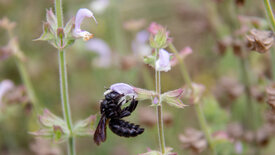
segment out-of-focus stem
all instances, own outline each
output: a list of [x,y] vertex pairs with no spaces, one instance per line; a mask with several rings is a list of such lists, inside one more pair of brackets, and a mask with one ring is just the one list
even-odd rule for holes
[[[161,97],[160,99],[161,93],[161,80],[160,71],[157,71],[156,67],[155,70],[155,81],[156,91],[158,95],[158,99],[157,112],[157,121],[158,131],[159,143],[161,151],[163,155],[165,154],[165,141],[163,125],[163,119],[162,104]],[[157,54],[159,50],[158,49],[154,49],[156,50],[156,57],[157,59]]]
[[145,84],[146,88],[152,90],[154,87],[153,79],[151,78],[150,73],[149,73],[147,68],[143,66],[144,67],[141,67],[142,76]]
[[185,82],[188,86],[189,88],[194,89],[192,88],[191,79],[188,72],[186,67],[184,63],[181,59],[177,50],[173,44],[169,44],[169,47],[171,50],[175,55],[178,60],[179,64],[180,64],[180,68],[183,79],[184,77]]
[[252,96],[250,91],[250,87],[251,87],[249,75],[248,71],[249,71],[248,65],[247,58],[240,58],[240,62],[242,81],[245,85],[245,89],[246,99],[247,106],[246,107],[248,108],[246,116],[247,117],[249,118],[244,118],[243,122],[245,126],[249,128],[250,129],[256,129],[257,127],[257,123],[258,123],[257,119],[256,110],[255,103],[252,102]]
[[[265,11],[266,9],[266,14],[270,24],[270,26],[274,33],[275,29],[275,21],[272,9],[272,7],[269,0],[262,0],[264,1]],[[272,71],[272,76],[275,81],[275,48],[273,47],[272,47],[271,51],[271,55]]]
[[[63,50],[58,50],[59,62],[60,83],[60,87],[62,104],[62,109],[65,120],[68,128],[70,132],[70,136],[68,140],[68,154],[70,155],[74,155],[76,154],[75,149],[75,142],[74,138],[72,134],[72,124],[70,108],[69,101],[68,86],[67,77],[67,73],[65,51]],[[63,19],[62,0],[55,0],[55,11],[57,19],[57,23],[58,27],[63,27]],[[61,41],[62,43],[62,39],[61,37]]]
[[[211,133],[206,120],[205,117],[203,110],[200,103],[196,103],[198,104],[195,104],[195,109],[197,117],[198,117],[199,123],[206,137],[213,155],[216,155],[216,151],[212,138]],[[180,64],[182,77],[183,77],[186,83],[190,88],[191,89],[193,89],[192,84],[192,82],[189,74],[185,66],[184,62],[180,57],[178,52],[174,45],[172,43],[168,45],[171,50],[175,55],[178,60],[179,64]]]
[[275,21],[272,9],[272,7],[269,0],[263,0],[264,2],[266,13],[269,21],[271,25],[272,30],[275,31]]
[[16,59],[16,64],[20,74],[20,76],[26,88],[28,96],[29,96],[32,103],[34,107],[36,113],[38,113],[42,111],[42,110],[39,105],[39,101],[37,97],[32,84],[30,80],[30,78],[27,72],[26,66],[25,66],[24,62],[23,62],[17,58]]
[[[41,107],[40,102],[38,99],[33,86],[30,79],[29,75],[27,71],[25,62],[24,62],[17,57],[15,59],[17,67],[19,71],[20,76],[26,88],[28,96],[29,96],[32,103],[34,107],[36,114],[40,113],[42,111]],[[12,39],[13,39],[13,34],[11,30],[9,28],[8,32],[9,38]],[[16,47],[19,49],[20,49],[20,47]]]

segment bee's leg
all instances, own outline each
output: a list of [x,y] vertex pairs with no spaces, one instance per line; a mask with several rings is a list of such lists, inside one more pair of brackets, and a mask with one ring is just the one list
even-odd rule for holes
[[133,98],[129,106],[125,107],[122,111],[127,111],[132,112],[136,109],[138,102],[138,101]]
[[128,106],[123,109],[122,110],[120,116],[120,118],[126,117],[130,115],[135,109],[137,107],[138,101],[134,99],[132,99],[132,100],[129,106]]
[[120,118],[126,117],[131,115],[131,112],[129,111],[123,111],[123,109],[120,115]]

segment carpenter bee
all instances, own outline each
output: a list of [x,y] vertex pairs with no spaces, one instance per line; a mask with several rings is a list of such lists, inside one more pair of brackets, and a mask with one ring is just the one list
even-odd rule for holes
[[[144,132],[144,128],[140,128],[139,125],[136,125],[123,120],[121,119],[124,117],[130,116],[131,114],[135,109],[137,107],[138,101],[134,99],[134,97],[130,100],[126,100],[126,96],[115,91],[111,90],[107,90],[104,94],[105,95],[105,99],[101,100],[100,105],[100,109],[101,117],[95,132],[94,135],[94,142],[98,145],[106,140],[106,127],[109,123],[109,127],[113,133],[117,134],[118,136],[127,137],[134,137]],[[122,105],[130,101],[131,100],[130,104],[130,105],[122,109],[121,108]]]

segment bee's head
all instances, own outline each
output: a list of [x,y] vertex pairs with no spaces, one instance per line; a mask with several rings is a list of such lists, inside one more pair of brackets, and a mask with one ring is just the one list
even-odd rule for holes
[[111,100],[118,101],[125,95],[121,94],[120,94],[117,92],[109,89],[104,93],[106,101],[107,100]]

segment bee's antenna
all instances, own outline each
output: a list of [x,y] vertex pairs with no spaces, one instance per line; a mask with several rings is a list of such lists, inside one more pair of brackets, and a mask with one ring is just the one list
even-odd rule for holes
[[111,89],[105,86],[104,87],[104,88],[104,89],[108,90]]

